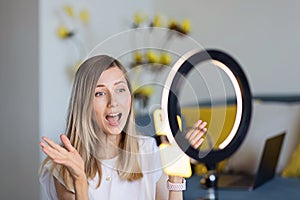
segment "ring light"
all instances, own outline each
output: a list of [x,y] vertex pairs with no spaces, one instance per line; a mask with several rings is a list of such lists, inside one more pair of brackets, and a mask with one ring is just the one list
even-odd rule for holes
[[[216,50],[198,51],[200,50],[187,53],[178,60],[170,72],[167,78],[162,92],[161,107],[166,116],[166,121],[168,121],[170,131],[173,137],[171,140],[175,139],[180,148],[190,157],[200,162],[204,163],[209,167],[214,167],[219,161],[223,160],[233,154],[241,144],[246,135],[250,122],[252,106],[251,95],[250,89],[245,75],[239,64],[230,56],[222,51]],[[183,135],[178,123],[177,117],[181,115],[178,99],[179,93],[180,95],[183,80],[197,64],[210,61],[212,64],[216,66],[227,75],[233,86],[236,97],[236,103],[237,107],[235,120],[232,128],[226,139],[219,144],[218,149],[202,150],[194,149],[188,144]]]

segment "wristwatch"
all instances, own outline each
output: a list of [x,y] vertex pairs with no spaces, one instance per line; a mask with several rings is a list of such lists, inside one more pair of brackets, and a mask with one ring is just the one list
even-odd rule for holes
[[183,182],[181,183],[173,183],[168,180],[167,183],[167,187],[169,191],[181,191],[186,190],[186,181],[183,177]]

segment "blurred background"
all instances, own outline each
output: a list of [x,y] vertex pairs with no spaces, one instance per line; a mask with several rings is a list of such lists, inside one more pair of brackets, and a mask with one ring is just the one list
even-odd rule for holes
[[[226,51],[239,61],[248,78],[253,96],[276,97],[283,97],[284,103],[295,100],[299,102],[300,90],[299,68],[300,58],[299,54],[300,48],[300,15],[298,11],[300,4],[298,0],[279,1],[275,0],[254,1],[238,0],[216,1],[192,0],[164,0],[160,1],[150,0],[112,0],[108,1],[100,0],[11,0],[0,0],[0,138],[1,180],[0,199],[44,199],[38,180],[38,171],[40,163],[44,156],[41,152],[38,144],[42,135],[46,135],[56,140],[64,130],[66,111],[72,83],[72,76],[78,62],[82,61],[94,47],[114,36],[137,27],[154,26],[147,22],[156,22],[158,26],[170,28],[170,25],[185,26],[185,34],[192,38],[196,44],[204,48],[216,48]],[[255,107],[260,114],[254,121],[259,124],[259,130],[252,128],[256,140],[265,137],[264,132],[274,133],[290,128],[289,137],[286,142],[284,158],[280,162],[280,171],[284,168],[297,145],[299,140],[299,123],[300,110],[294,101],[291,108],[282,103],[266,108]],[[262,122],[271,116],[278,116],[274,121]],[[117,43],[110,47],[117,49],[121,47],[123,43]],[[154,20],[157,15],[164,24],[160,25]],[[128,48],[134,49],[136,43],[132,42]],[[133,62],[139,62],[138,57],[134,57]],[[166,64],[173,63],[166,57]],[[178,37],[171,40],[184,40]]]

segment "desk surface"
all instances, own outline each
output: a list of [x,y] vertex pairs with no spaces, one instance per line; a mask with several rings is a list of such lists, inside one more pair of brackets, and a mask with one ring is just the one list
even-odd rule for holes
[[[251,200],[255,199],[260,200],[300,200],[300,178],[288,178],[276,177],[271,180],[252,191],[243,190],[223,189],[218,190],[218,200]],[[187,179],[187,190],[183,193],[184,197],[184,200],[197,200],[201,197],[205,197],[207,191],[200,185],[200,181],[201,177],[195,175]]]

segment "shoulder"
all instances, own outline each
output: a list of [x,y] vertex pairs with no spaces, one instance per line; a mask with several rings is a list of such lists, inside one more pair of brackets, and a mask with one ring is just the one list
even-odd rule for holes
[[156,141],[153,137],[147,136],[138,136],[138,143],[140,148],[140,152],[145,153],[152,153],[150,152],[154,153],[158,151],[158,147]]
[[[39,176],[39,181],[42,187],[46,193],[49,199],[58,199],[57,195],[56,186],[58,183],[65,187],[65,184],[63,180],[59,175],[59,166],[57,165],[53,169],[53,162],[50,160],[44,164],[41,168]],[[68,192],[74,193],[74,191],[73,189],[70,191]],[[57,182],[55,185],[55,179]]]
[[54,182],[54,174],[56,174],[56,172],[52,170],[52,165],[53,165],[52,161],[48,161],[44,164],[43,164],[40,170],[39,179],[39,181],[44,191],[48,198],[49,199],[57,200],[58,199]]

